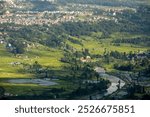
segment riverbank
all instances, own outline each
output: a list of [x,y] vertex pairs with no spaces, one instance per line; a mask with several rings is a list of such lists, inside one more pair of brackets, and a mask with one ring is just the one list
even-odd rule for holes
[[[96,100],[103,99],[103,98],[108,96],[116,92],[120,89],[121,89],[125,86],[125,82],[120,78],[112,75],[107,74],[105,70],[106,69],[104,69],[100,67],[96,67],[95,70],[98,74],[99,72],[100,77],[104,77],[103,78],[110,81],[111,83],[111,84],[107,90],[107,92],[101,93],[97,92],[93,94],[86,96],[82,97],[83,100],[86,99],[84,100],[89,99]],[[120,85],[118,90],[118,84],[120,84]],[[123,91],[122,95],[125,94]]]

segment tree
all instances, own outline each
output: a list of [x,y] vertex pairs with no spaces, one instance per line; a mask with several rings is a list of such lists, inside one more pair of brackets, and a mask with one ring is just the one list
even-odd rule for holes
[[5,90],[3,87],[0,87],[0,98],[1,100],[4,96]]
[[39,61],[35,61],[34,65],[33,63],[33,68],[36,73],[39,73],[41,67],[43,67],[37,62]]
[[22,54],[26,51],[24,50],[25,48],[25,43],[24,45],[22,41],[18,39],[19,40],[15,39],[17,40],[12,39],[7,42],[11,44],[11,48],[12,48],[11,52],[15,54]]
[[95,75],[97,79],[97,83],[98,82],[100,77],[99,73],[95,72]]

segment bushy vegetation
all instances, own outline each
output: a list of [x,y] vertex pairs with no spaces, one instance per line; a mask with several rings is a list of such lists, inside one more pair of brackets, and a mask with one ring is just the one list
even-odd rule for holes
[[[98,73],[94,69],[94,67],[99,66],[106,68],[107,72],[129,72],[133,74],[138,74],[138,77],[150,77],[150,63],[149,59],[150,57],[148,49],[149,49],[149,22],[149,15],[148,13],[149,7],[145,7],[141,6],[136,14],[129,11],[117,15],[120,19],[118,23],[111,21],[102,21],[93,23],[85,22],[68,22],[57,25],[50,26],[46,25],[41,26],[37,25],[28,26],[24,26],[12,24],[0,24],[0,32],[5,35],[2,36],[5,42],[3,45],[0,45],[0,55],[1,59],[0,66],[0,78],[50,78],[48,79],[58,78],[60,85],[59,86],[45,87],[44,86],[40,88],[36,85],[27,84],[29,86],[22,84],[18,85],[14,84],[12,86],[8,83],[0,83],[5,88],[0,88],[0,99],[4,94],[4,90],[13,92],[11,87],[16,87],[12,89],[24,96],[28,91],[33,99],[33,91],[38,92],[38,94],[34,94],[42,97],[47,99],[48,98],[55,99],[56,97],[61,98],[69,99],[70,97],[88,95],[94,91],[99,92],[106,91],[110,82],[100,77]],[[83,83],[88,80],[97,81],[97,83]],[[81,61],[86,59],[90,57],[89,61],[83,62]],[[23,91],[19,90],[19,87],[23,87]],[[20,64],[16,66],[16,62]]]
[[93,1],[89,0],[79,0],[81,1],[75,0],[57,0],[61,3],[73,3],[88,4],[95,4],[107,6],[132,6],[137,5],[136,1],[134,0],[135,1],[125,0],[126,1],[120,0],[114,0],[112,1],[108,0],[102,1],[104,0],[91,0]]
[[125,43],[139,45],[144,45],[149,47],[150,45],[150,38],[144,37],[136,37],[138,38],[128,39],[117,39],[112,42],[115,43]]

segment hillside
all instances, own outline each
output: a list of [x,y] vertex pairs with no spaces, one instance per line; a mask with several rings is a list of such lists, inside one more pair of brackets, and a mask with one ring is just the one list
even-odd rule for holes
[[[113,0],[114,1],[106,0],[82,0],[78,1],[76,0],[38,1],[36,2],[31,0],[27,1],[8,0],[6,1],[0,2],[0,6],[2,9],[0,16],[0,91],[5,89],[5,92],[0,98],[9,99],[89,99],[90,95],[106,93],[112,82],[109,78],[117,78],[126,85],[119,88],[119,80],[116,84],[117,88],[115,92],[121,92],[121,94],[127,94],[122,96],[112,95],[101,98],[108,99],[145,99],[146,92],[150,90],[149,84],[150,82],[150,32],[150,16],[149,12],[150,6],[135,0],[131,1]],[[100,69],[99,73],[94,69]],[[105,72],[104,77],[101,73]],[[144,91],[138,89],[143,89],[144,86]]]
[[55,5],[53,1],[43,1],[37,0],[39,1],[29,0],[6,0],[4,1],[0,1],[0,7],[1,5],[3,9],[6,10],[10,10],[11,12],[15,12],[19,10],[20,11],[29,11],[27,10],[36,11],[42,11],[49,10],[47,11],[56,10],[56,3]]
[[13,11],[21,10],[26,11],[30,10],[33,11],[53,11],[57,10],[63,5],[65,5],[69,3],[82,4],[91,4],[95,5],[110,6],[115,6],[115,7],[119,6],[136,7],[138,6],[136,5],[144,4],[148,4],[150,3],[149,0],[112,0],[114,1],[110,0],[91,0],[93,1],[89,0],[79,0],[81,1],[75,0],[48,0],[44,1],[40,0],[36,1],[32,0],[7,0],[3,1],[0,1],[0,6],[4,8],[2,9],[9,9]]

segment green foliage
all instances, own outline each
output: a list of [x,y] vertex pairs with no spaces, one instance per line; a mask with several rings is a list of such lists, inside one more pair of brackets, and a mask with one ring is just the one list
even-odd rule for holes
[[[84,94],[87,95],[96,91],[100,91],[105,90],[108,86],[109,82],[100,78],[98,73],[94,72],[94,67],[98,65],[115,71],[127,71],[139,73],[144,76],[149,77],[150,70],[149,55],[143,56],[147,58],[137,57],[140,52],[146,51],[149,47],[149,15],[148,13],[149,7],[140,6],[137,13],[133,12],[127,11],[121,14],[118,13],[117,18],[120,19],[118,23],[111,21],[104,21],[92,23],[84,22],[66,22],[59,25],[51,26],[44,25],[42,26],[37,25],[27,26],[23,26],[12,24],[0,24],[0,32],[8,34],[1,37],[6,40],[6,45],[10,44],[13,45],[9,49],[12,53],[8,53],[3,46],[0,45],[0,55],[1,59],[0,64],[0,78],[32,78],[37,77],[44,78],[40,76],[51,78],[55,76],[60,79],[64,79],[62,85],[51,87],[55,89],[53,89],[46,91],[47,86],[41,89],[45,91],[39,91],[38,94],[40,96],[44,95],[48,97],[53,99],[55,95],[59,94],[63,97],[62,95],[81,96]],[[11,88],[17,92],[26,95],[29,91],[32,96],[33,94],[33,90],[27,91],[31,84],[26,85],[22,84],[20,85],[5,83],[1,84],[8,90],[13,92]],[[86,56],[90,56],[92,60],[87,63],[82,63],[80,60],[81,57],[86,58]],[[93,84],[83,83],[84,80],[95,80],[96,78],[99,83]],[[35,44],[35,47],[28,47],[22,43]],[[19,62],[23,64],[15,66],[9,64],[15,62]],[[37,85],[35,85],[30,89],[34,89],[33,87],[36,87],[35,90],[41,88]],[[13,54],[23,54],[19,57],[15,56]],[[1,90],[1,95],[3,95],[3,91]],[[57,81],[60,83],[61,81]],[[10,89],[8,88],[10,85]]]
[[115,64],[114,67],[116,69],[124,71],[132,71],[134,67],[133,68],[133,64],[129,63],[124,63],[126,64]]
[[1,100],[4,96],[5,90],[4,88],[0,86],[0,98]]
[[148,46],[149,48],[150,44],[150,38],[148,37],[136,37],[138,38],[126,39],[117,39],[112,42],[115,43],[126,43],[130,44],[141,45]]
[[39,72],[42,67],[38,62],[39,61],[35,61],[34,65],[33,63],[31,70],[32,68],[34,72],[35,71],[37,74]]
[[18,39],[18,40],[9,39],[11,40],[8,40],[8,44],[11,44],[10,48],[9,45],[7,45],[9,50],[13,53],[16,54],[23,54],[25,52],[24,47],[25,49],[25,44],[22,43],[24,42]]
[[106,90],[108,87],[110,83],[111,82],[104,80],[102,80],[97,83],[87,83],[85,87],[79,87],[71,93],[69,98],[72,99],[76,98],[77,97],[81,97],[86,95],[90,95],[94,92],[92,91],[105,92],[106,92]]

